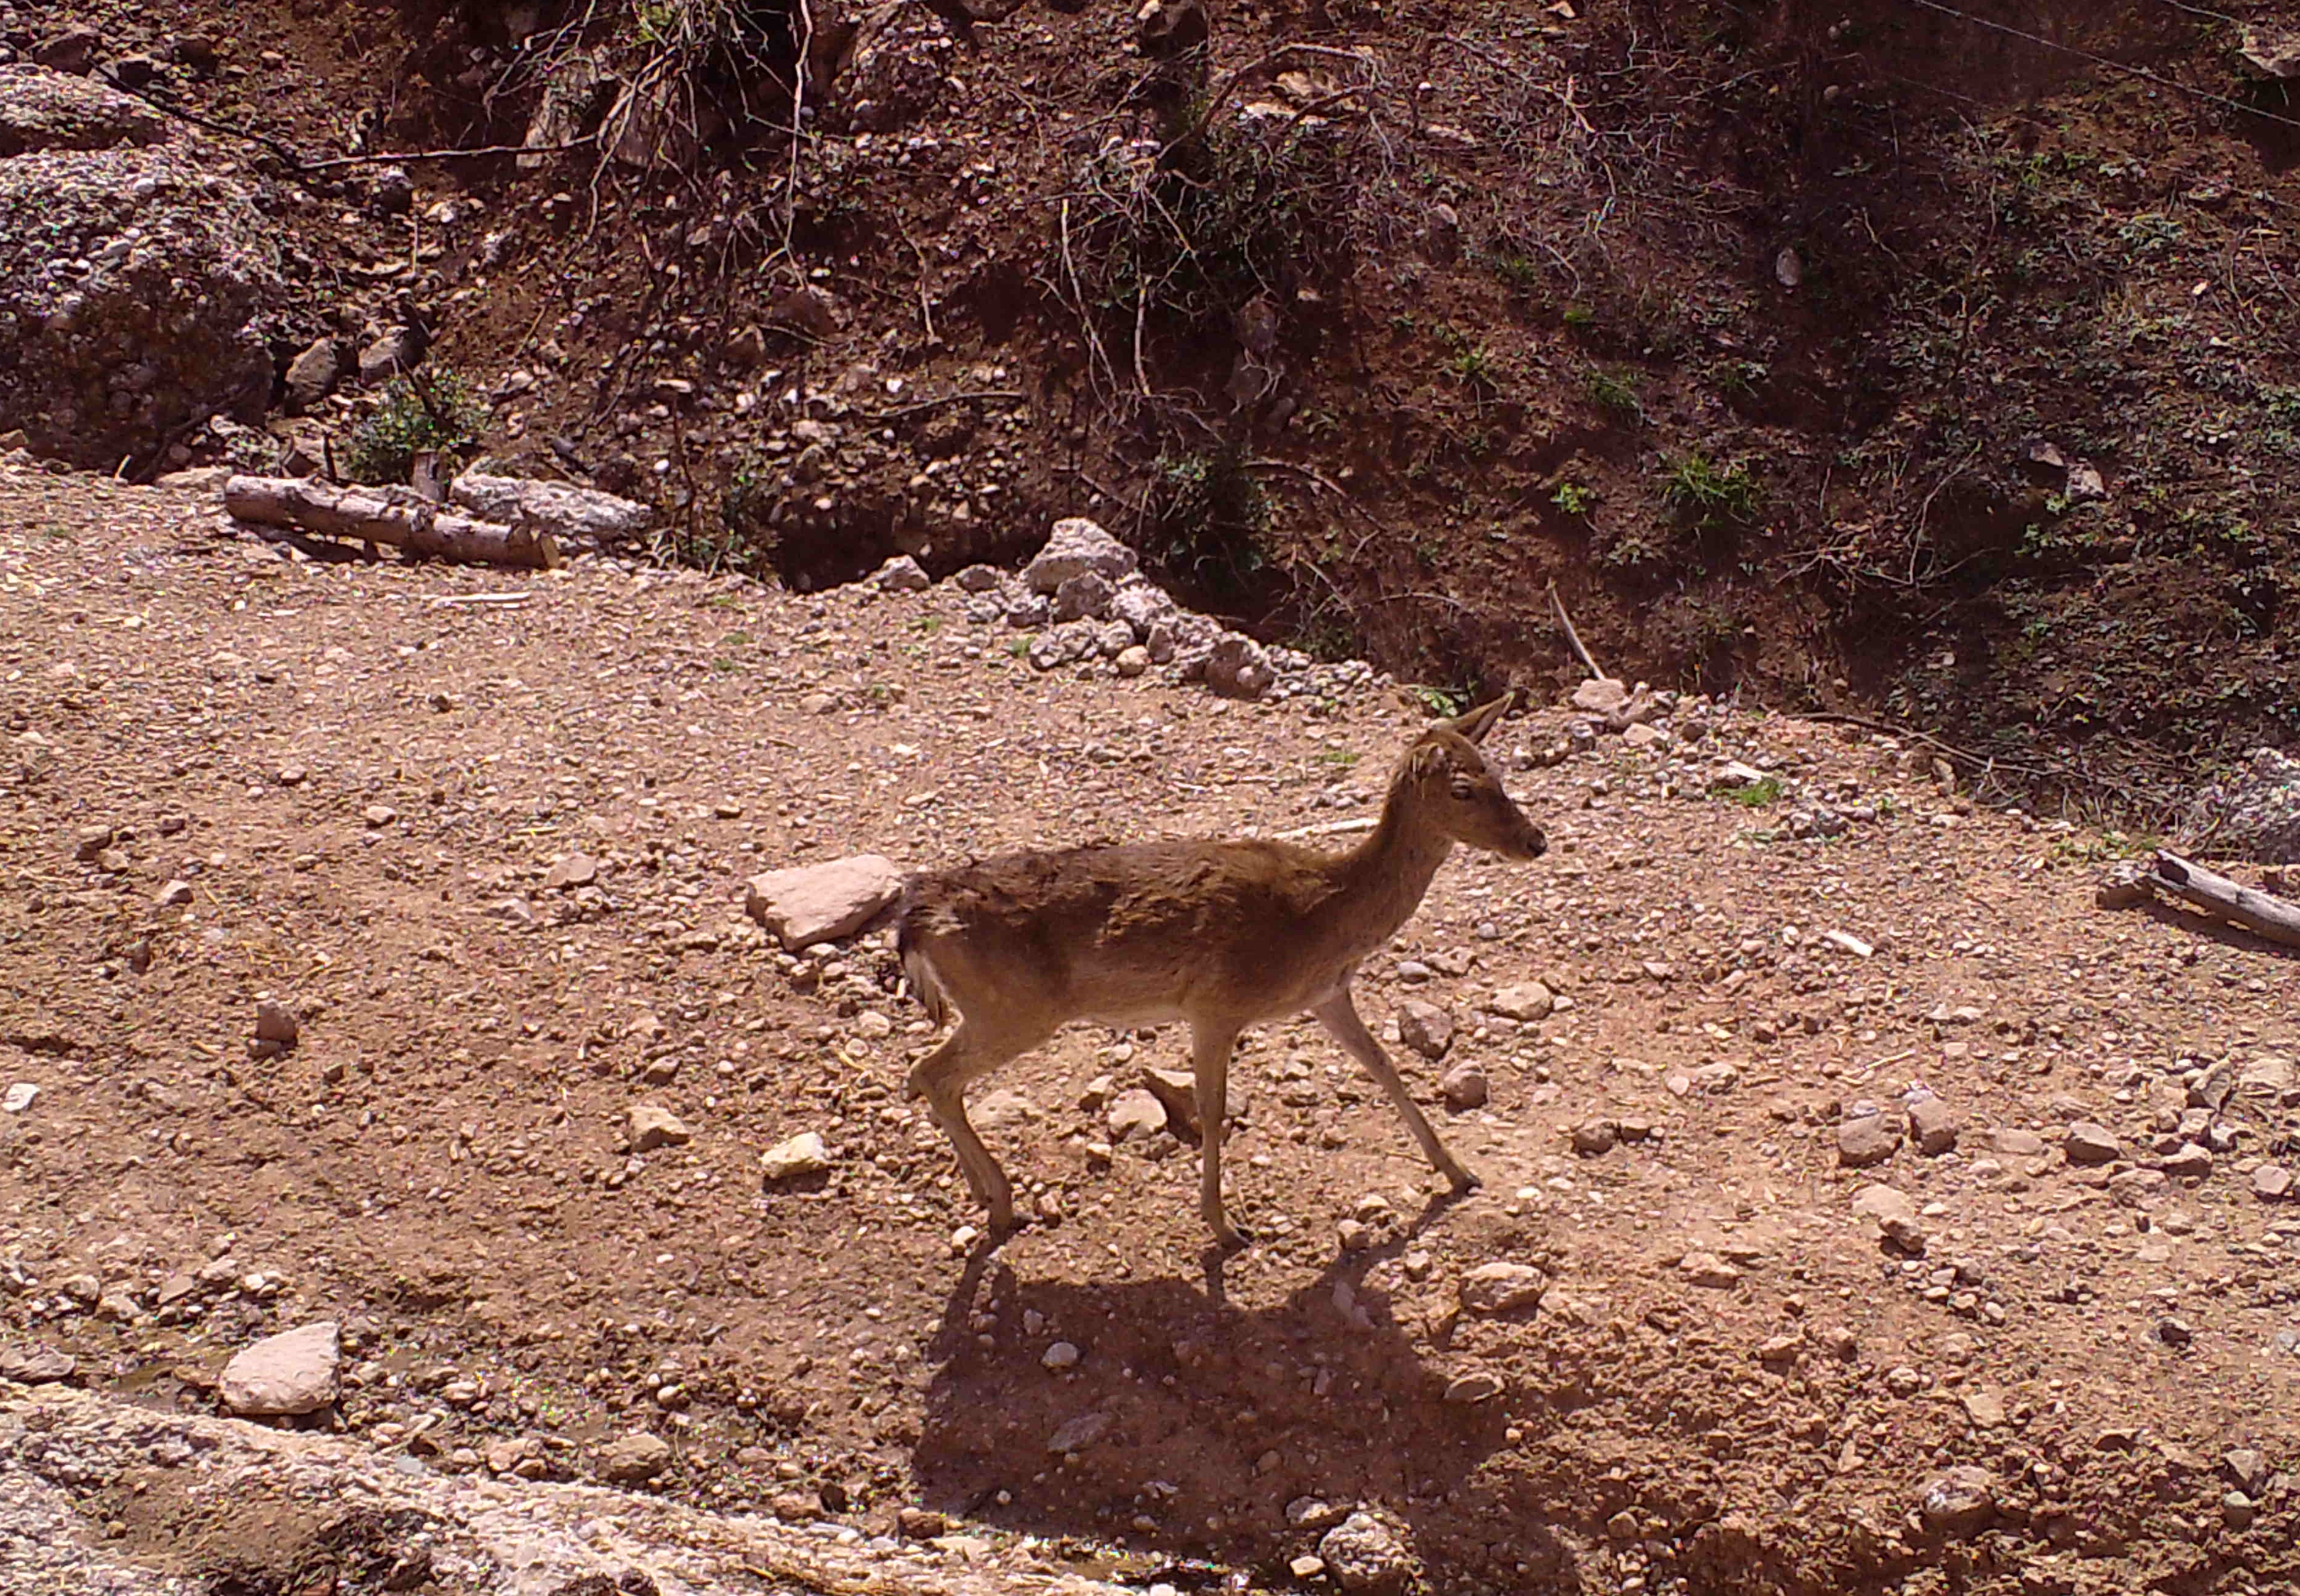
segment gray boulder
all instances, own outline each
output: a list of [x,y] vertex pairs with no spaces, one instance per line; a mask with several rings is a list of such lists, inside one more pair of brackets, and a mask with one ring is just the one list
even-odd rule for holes
[[557,483],[466,471],[449,488],[449,501],[483,519],[511,525],[523,522],[547,529],[559,542],[607,548],[643,536],[653,520],[653,507],[603,492]]
[[2300,863],[2300,761],[2267,746],[2254,751],[2246,765],[2198,794],[2184,815],[2181,830],[2184,844],[2210,857],[2238,858],[2261,863]]
[[284,297],[273,233],[246,186],[213,172],[220,162],[185,145],[157,143],[143,108],[99,85],[26,68],[0,71],[0,148],[16,149],[0,159],[0,432],[21,428],[35,452],[102,470],[149,465],[171,440],[214,414],[253,424],[262,417],[274,377],[263,319]]

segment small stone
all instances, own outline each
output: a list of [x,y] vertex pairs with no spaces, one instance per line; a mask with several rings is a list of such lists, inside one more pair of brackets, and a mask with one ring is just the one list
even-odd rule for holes
[[1454,1377],[1446,1385],[1442,1397],[1446,1403],[1464,1405],[1484,1402],[1500,1395],[1505,1388],[1504,1381],[1491,1371],[1477,1370]]
[[1626,704],[1631,694],[1628,685],[1617,679],[1599,677],[1583,681],[1576,686],[1569,700],[1572,707],[1588,714],[1608,715]]
[[1770,1366],[1795,1362],[1801,1355],[1804,1344],[1801,1336],[1785,1334],[1770,1337],[1759,1343],[1755,1350],[1755,1356],[1761,1363]]
[[1344,1510],[1319,1498],[1306,1495],[1290,1500],[1284,1509],[1286,1521],[1290,1527],[1311,1534],[1320,1533],[1339,1523],[1346,1516]]
[[1400,1040],[1413,1051],[1432,1060],[1441,1058],[1451,1045],[1456,1029],[1448,1013],[1437,1006],[1417,999],[1408,999],[1400,1005],[1397,1015]]
[[1196,1078],[1191,1073],[1146,1066],[1141,1073],[1144,1085],[1157,1099],[1166,1112],[1167,1123],[1193,1136],[1203,1132],[1196,1090]]
[[868,579],[880,591],[894,593],[926,592],[931,586],[931,580],[927,572],[910,555],[898,555],[886,561]]
[[1489,1010],[1504,1018],[1522,1023],[1539,1021],[1548,1017],[1554,1009],[1554,996],[1546,985],[1538,981],[1512,985],[1496,992],[1488,1004]]
[[1871,1184],[1855,1193],[1851,1206],[1854,1217],[1871,1219],[1881,1238],[1905,1251],[1921,1254],[1925,1249],[1923,1228],[1914,1203],[1904,1193],[1887,1185]]
[[1536,1305],[1549,1284],[1544,1271],[1527,1264],[1498,1260],[1478,1266],[1462,1276],[1458,1293],[1462,1307],[1471,1313],[1494,1317]]
[[1885,1376],[1886,1387],[1891,1394],[1904,1399],[1914,1395],[1924,1389],[1926,1383],[1925,1377],[1912,1367],[1902,1364],[1889,1370]]
[[2208,1149],[2188,1141],[2158,1161],[2157,1167],[2166,1176],[2176,1179],[2209,1177],[2213,1167],[2213,1158]]
[[1288,1565],[1289,1572],[1296,1579],[1306,1583],[1317,1580],[1325,1572],[1325,1565],[1322,1559],[1315,1555],[1306,1553],[1291,1558]]
[[1241,635],[1229,632],[1219,640],[1206,661],[1204,674],[1208,686],[1221,697],[1249,701],[1262,698],[1276,682],[1276,672],[1261,644]]
[[[1054,594],[1051,616],[1055,624],[1081,619],[1102,619],[1107,616],[1116,590],[1112,581],[1096,571],[1087,569],[1061,582]],[[1127,635],[1131,639],[1130,628]]]
[[1670,733],[1661,727],[1641,722],[1634,722],[1623,729],[1622,740],[1625,746],[1633,749],[1644,749],[1662,746],[1673,741]]
[[1104,1118],[1109,1138],[1115,1143],[1131,1139],[1147,1139],[1168,1127],[1167,1111],[1157,1097],[1145,1089],[1134,1088],[1121,1093],[1111,1102]]
[[2070,1125],[2063,1146],[2064,1156],[2071,1165],[2096,1166],[2110,1162],[2122,1156],[2123,1149],[2118,1139],[2105,1128],[2094,1122],[2078,1121]]
[[1742,1278],[1742,1271],[1714,1254],[1703,1251],[1693,1251],[1684,1255],[1678,1266],[1681,1275],[1695,1285],[1711,1289],[1728,1289],[1738,1284]]
[[1073,1343],[1063,1341],[1054,1342],[1046,1349],[1040,1360],[1043,1367],[1051,1371],[1060,1371],[1073,1367],[1080,1361],[1081,1351]]
[[2001,1426],[2006,1422],[2006,1412],[2001,1398],[1992,1392],[1970,1392],[1963,1396],[1962,1402],[1969,1419],[1976,1428],[1986,1430]]
[[579,851],[564,855],[551,866],[545,877],[545,885],[547,890],[570,890],[595,885],[598,873],[597,862],[590,856]]
[[2160,1320],[2155,1328],[2156,1338],[2166,1346],[2177,1349],[2185,1348],[2193,1343],[2195,1334],[2193,1327],[2186,1321],[2175,1316],[2169,1316]]
[[1618,1126],[1612,1120],[1599,1119],[1585,1122],[1574,1127],[1571,1135],[1575,1152],[1585,1157],[1601,1156],[1612,1151],[1619,1140]]
[[678,1146],[688,1144],[691,1135],[684,1124],[667,1110],[655,1105],[641,1104],[633,1106],[629,1111],[629,1139],[634,1152],[643,1153],[665,1145]]
[[1952,1468],[1929,1483],[1920,1500],[1919,1514],[1927,1530],[1938,1534],[1965,1535],[1981,1528],[1995,1516],[1999,1484],[1995,1475],[1981,1467],[1967,1465]]
[[362,812],[364,821],[371,828],[379,828],[390,826],[397,818],[396,810],[389,806],[379,803],[367,807]]
[[761,1177],[768,1184],[821,1175],[830,1168],[826,1144],[819,1133],[807,1131],[789,1138],[764,1151],[760,1157]]
[[2290,1195],[2293,1188],[2293,1176],[2289,1169],[2279,1165],[2262,1165],[2254,1170],[2252,1176],[2252,1187],[2256,1197],[2263,1201],[2280,1201]]
[[1846,1118],[1838,1128],[1838,1161],[1841,1167],[1855,1168],[1870,1168],[1890,1160],[1900,1145],[1903,1136],[1901,1123],[1882,1114],[1868,1114]]
[[2263,1454],[2254,1449],[2241,1448],[2226,1451],[2222,1460],[2224,1468],[2237,1486],[2244,1492],[2258,1494],[2270,1472]]
[[11,1085],[0,1097],[0,1113],[19,1114],[28,1110],[40,1093],[41,1088],[38,1084],[29,1082],[18,1082]]
[[1440,1080],[1440,1091],[1449,1109],[1458,1111],[1467,1111],[1484,1106],[1489,1099],[1489,1082],[1483,1069],[1474,1063],[1465,1061],[1450,1068]]
[[1961,1122],[1952,1108],[1939,1098],[1929,1094],[1915,1098],[1908,1106],[1911,1135],[1923,1155],[1938,1157],[1956,1150],[1961,1132]]
[[778,1520],[788,1524],[812,1523],[823,1517],[824,1503],[820,1493],[812,1491],[788,1491],[775,1493],[770,1500],[769,1508]]
[[168,881],[157,895],[155,902],[158,907],[164,908],[188,906],[194,900],[194,889],[188,881],[179,878]]
[[1112,1414],[1096,1411],[1078,1416],[1065,1422],[1054,1431],[1047,1442],[1046,1450],[1049,1453],[1066,1454],[1079,1451],[1095,1443],[1106,1434],[1112,1421]]
[[902,890],[903,873],[890,860],[877,854],[864,854],[817,865],[763,873],[747,880],[746,911],[793,952],[822,942],[837,940],[857,931],[893,902]]
[[906,1540],[928,1540],[946,1534],[949,1523],[943,1514],[929,1509],[907,1506],[899,1509],[896,1516],[897,1533]]
[[2223,1496],[2221,1503],[2222,1515],[2225,1522],[2232,1528],[2241,1529],[2250,1526],[2256,1514],[2256,1503],[2241,1491],[2231,1491]]
[[93,862],[112,845],[116,834],[114,828],[107,825],[95,825],[79,828],[74,835],[74,858],[80,862]]
[[69,1380],[76,1371],[77,1359],[63,1352],[46,1348],[12,1348],[0,1351],[0,1379],[25,1384],[52,1384]]
[[336,1398],[339,1350],[339,1327],[334,1321],[320,1321],[264,1338],[239,1352],[224,1367],[218,1389],[229,1411],[243,1417],[304,1415],[329,1405]]
[[254,1029],[256,1041],[272,1043],[283,1049],[295,1047],[299,1036],[299,1024],[293,1010],[276,1002],[266,1001],[258,1002]]
[[2009,1157],[2038,1157],[2045,1152],[2046,1144],[2041,1137],[2031,1132],[2019,1128],[2001,1127],[1993,1132],[1992,1140],[1995,1151]]
[[638,1432],[612,1442],[600,1451],[597,1472],[603,1480],[615,1484],[637,1484],[650,1481],[661,1475],[672,1460],[672,1449],[668,1442],[650,1433]]
[[1389,1525],[1372,1515],[1361,1510],[1352,1514],[1321,1538],[1317,1550],[1326,1567],[1345,1592],[1370,1593],[1373,1596],[1402,1596],[1413,1582],[1417,1572],[1415,1559]]
[[1149,649],[1140,644],[1134,644],[1122,649],[1115,658],[1115,669],[1121,677],[1129,678],[1138,677],[1145,674],[1152,662]]

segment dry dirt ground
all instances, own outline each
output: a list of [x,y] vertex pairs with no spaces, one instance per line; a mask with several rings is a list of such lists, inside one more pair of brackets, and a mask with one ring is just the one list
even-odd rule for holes
[[[1184,687],[1035,674],[955,592],[791,594],[592,561],[539,577],[312,555],[229,533],[207,497],[0,468],[0,1087],[26,1084],[0,1117],[0,1346],[68,1351],[88,1386],[204,1412],[222,1359],[259,1334],[327,1316],[347,1326],[345,1392],[325,1423],[420,1468],[584,1480],[635,1431],[673,1442],[655,1492],[886,1536],[954,1527],[1114,1576],[1282,1587],[1339,1509],[1378,1508],[1419,1556],[1429,1590],[2262,1592],[2294,1589],[2300,1209],[2258,1195],[2300,1151],[2300,975],[2290,955],[2173,915],[2097,910],[2090,890],[2109,839],[1961,803],[1903,751],[1860,733],[1721,706],[1680,708],[1674,748],[1598,747],[1544,765],[1564,710],[1504,725],[1489,744],[1553,848],[1529,867],[1459,856],[1360,989],[1378,1031],[1416,999],[1459,1027],[1442,1064],[1396,1051],[1484,1192],[1443,1203],[1388,1107],[1310,1026],[1269,1027],[1240,1052],[1231,1211],[1265,1239],[1216,1269],[1194,1209],[1195,1151],[1165,1134],[1111,1145],[1092,1085],[1180,1059],[1178,1038],[1073,1030],[999,1079],[980,1118],[1040,1220],[988,1252],[946,1143],[898,1090],[927,1027],[876,939],[793,960],[742,918],[746,875],[868,850],[921,865],[1017,844],[1306,827],[1366,812],[1424,712],[1377,682],[1339,704],[1238,705]],[[1843,1168],[1839,1122],[1863,1102],[1894,1111],[1919,1082],[1947,1107],[1954,1149]],[[1496,1261],[1544,1272],[1538,1306],[1465,1311],[1464,1276]],[[812,1129],[832,1157],[813,1189],[762,1186],[758,1151]],[[1880,1240],[1853,1199],[1874,1181],[1908,1196],[1922,1255]],[[1777,777],[1777,802],[1711,797],[1709,772],[1736,757]],[[250,1058],[258,1002],[301,1015],[293,1052]],[[669,1109],[692,1139],[634,1155],[629,1110]],[[120,1515],[138,1555],[188,1556],[164,1514]],[[1521,1023],[1488,1011],[1496,991],[1539,978],[1561,1001]],[[1489,1080],[1484,1109],[1446,1112],[1435,1081],[1465,1061]],[[2072,1121],[2114,1135],[2113,1162],[2070,1162]],[[1790,817],[1826,803],[1851,819],[1841,835],[1796,837]]]

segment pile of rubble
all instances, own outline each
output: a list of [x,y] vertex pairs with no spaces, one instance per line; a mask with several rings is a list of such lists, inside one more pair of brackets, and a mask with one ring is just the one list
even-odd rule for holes
[[[1333,699],[1366,686],[1392,686],[1394,679],[1362,661],[1325,663],[1293,649],[1267,645],[1179,604],[1170,594],[1139,572],[1136,553],[1089,519],[1071,518],[1056,521],[1046,544],[1018,575],[982,564],[963,568],[952,578],[968,594],[967,618],[980,627],[1001,625],[1030,634],[1026,658],[1040,671],[1069,667],[1089,677],[1134,677],[1159,667],[1171,683],[1203,682],[1220,695],[1243,700]],[[883,565],[869,580],[884,592],[922,591],[932,580],[914,560],[900,555]]]

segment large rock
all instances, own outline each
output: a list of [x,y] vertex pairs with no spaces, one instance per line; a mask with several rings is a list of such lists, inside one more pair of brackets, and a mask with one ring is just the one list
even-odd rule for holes
[[1329,1573],[1344,1591],[1381,1596],[1400,1596],[1412,1585],[1417,1574],[1416,1561],[1396,1531],[1380,1518],[1362,1510],[1354,1512],[1321,1538],[1317,1550]]
[[1920,1216],[1912,1199],[1891,1186],[1874,1183],[1861,1189],[1853,1199],[1852,1210],[1855,1217],[1871,1221],[1881,1238],[1907,1252],[1922,1253],[1925,1239]]
[[1400,1004],[1396,1018],[1402,1043],[1432,1061],[1444,1056],[1456,1034],[1454,1021],[1445,1010],[1421,1000],[1410,999]]
[[746,911],[792,951],[852,935],[893,902],[902,890],[903,874],[890,859],[870,853],[819,865],[770,872],[749,878]]
[[141,102],[84,78],[21,65],[0,68],[0,158],[47,150],[92,150],[162,143],[167,134],[166,123]]
[[335,1401],[339,1358],[339,1327],[334,1321],[321,1321],[267,1337],[243,1350],[225,1366],[219,1388],[229,1410],[242,1417],[297,1416],[314,1412]]
[[670,1465],[674,1452],[664,1439],[646,1432],[637,1432],[609,1443],[599,1453],[598,1474],[603,1480],[617,1484],[638,1484],[655,1478]]
[[213,172],[218,162],[188,145],[152,144],[139,112],[102,86],[22,69],[0,72],[0,121],[21,152],[0,159],[0,432],[21,428],[34,451],[104,471],[149,465],[171,440],[212,415],[253,424],[262,417],[274,378],[264,320],[285,298],[276,267],[277,235],[244,185]]
[[1053,595],[1069,578],[1091,571],[1115,584],[1136,569],[1137,554],[1095,522],[1081,517],[1056,520],[1046,543],[1024,569],[1025,581],[1033,593]]
[[451,502],[488,520],[513,525],[524,520],[549,531],[558,542],[608,548],[641,537],[652,524],[654,511],[649,505],[595,490],[552,482],[469,472],[458,477],[448,488]]
[[2246,765],[2198,794],[2184,815],[2180,835],[2192,845],[2210,844],[2212,855],[2268,863],[2300,863],[2300,761],[2264,746],[2254,751]]

